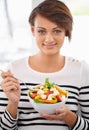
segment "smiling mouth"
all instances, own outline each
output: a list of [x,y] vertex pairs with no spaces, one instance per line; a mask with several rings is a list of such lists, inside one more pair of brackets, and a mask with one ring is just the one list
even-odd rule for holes
[[55,47],[56,44],[49,44],[45,45],[44,43],[44,47],[48,48],[46,49],[51,49]]

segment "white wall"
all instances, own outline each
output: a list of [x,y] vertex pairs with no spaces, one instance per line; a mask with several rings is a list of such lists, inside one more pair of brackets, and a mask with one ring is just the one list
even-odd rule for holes
[[79,59],[84,60],[89,63],[89,16],[85,16],[81,15],[83,16],[74,16],[74,24],[72,36],[72,39],[70,43],[67,42],[66,44],[66,41],[63,49],[62,52],[63,53],[67,55],[72,56]]
[[[0,0],[0,6],[1,4],[0,11],[0,34],[0,68],[5,68],[6,65],[7,67],[7,62],[11,62],[11,61],[24,56],[35,53],[37,49],[34,41],[31,35],[30,28],[29,24],[27,23],[29,14],[30,14],[31,0],[22,0],[24,1],[18,0],[8,0],[9,4],[10,3],[9,7],[12,7],[9,9],[10,15],[10,16],[14,30],[13,34],[14,34],[13,38],[8,37],[8,31],[3,29],[6,29],[6,24],[3,4],[3,0]],[[88,48],[89,40],[89,15],[77,15],[79,16],[74,16],[74,26],[72,39],[70,44],[67,40],[65,40],[64,46],[62,50],[62,53],[69,56],[72,56],[79,59],[83,59],[87,62],[89,63],[89,56],[88,58],[89,52],[89,46]],[[34,7],[39,3],[43,1],[44,0],[32,0],[33,4],[31,5]],[[64,1],[68,4],[72,1],[70,0],[62,0]],[[87,0],[83,0],[81,1],[85,1]],[[74,1],[76,0],[72,0]],[[12,9],[13,7],[13,11]],[[1,14],[2,12],[2,16]],[[5,31],[7,32],[4,32]]]

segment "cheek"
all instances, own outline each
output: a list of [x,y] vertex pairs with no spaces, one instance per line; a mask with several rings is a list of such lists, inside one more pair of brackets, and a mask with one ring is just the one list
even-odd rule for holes
[[63,43],[65,39],[65,35],[62,35],[59,40],[62,44]]
[[41,41],[38,35],[37,37],[35,34],[35,39],[38,44],[40,41]]
[[43,42],[44,40],[44,38],[38,35],[35,35],[36,42],[39,42],[39,44]]
[[65,37],[59,37],[61,38],[57,39],[58,47],[62,47],[63,46]]
[[38,47],[40,47],[41,43],[42,45],[42,40],[39,36],[35,36],[35,40]]

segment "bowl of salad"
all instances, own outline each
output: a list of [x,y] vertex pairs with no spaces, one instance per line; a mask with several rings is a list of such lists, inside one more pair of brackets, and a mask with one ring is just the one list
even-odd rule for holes
[[48,78],[46,78],[44,83],[36,86],[31,89],[28,90],[28,97],[30,101],[30,102],[35,110],[40,113],[45,113],[50,114],[55,113],[55,110],[65,105],[66,100],[68,96],[68,91],[63,89],[54,83],[50,83]]

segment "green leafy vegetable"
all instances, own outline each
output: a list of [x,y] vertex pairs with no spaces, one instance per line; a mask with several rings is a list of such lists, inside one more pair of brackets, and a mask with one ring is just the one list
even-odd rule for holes
[[47,85],[47,88],[50,89],[54,86],[54,83],[50,83],[49,80],[49,78],[46,78],[45,81],[45,85]]

